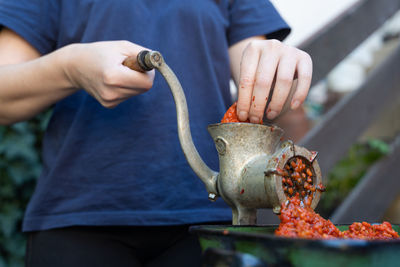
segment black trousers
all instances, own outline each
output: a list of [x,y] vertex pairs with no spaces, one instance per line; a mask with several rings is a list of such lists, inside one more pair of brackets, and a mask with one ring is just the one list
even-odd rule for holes
[[112,266],[123,267],[127,266],[131,267],[182,266],[201,266],[201,250],[196,236],[194,236],[188,233],[188,226],[139,227],[122,227],[114,226],[112,227],[73,227],[28,233],[26,260],[26,267],[101,267]]

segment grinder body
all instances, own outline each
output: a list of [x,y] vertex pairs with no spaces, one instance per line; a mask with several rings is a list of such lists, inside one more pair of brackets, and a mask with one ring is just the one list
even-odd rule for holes
[[[287,198],[282,188],[282,177],[280,171],[292,157],[301,157],[312,171],[314,184],[322,184],[321,173],[317,161],[315,160],[316,154],[304,148],[296,146],[290,141],[282,141],[283,130],[277,127],[250,123],[229,123],[223,124],[219,123],[210,125],[208,129],[214,141],[219,155],[220,167],[219,173],[212,170],[204,163],[193,144],[189,124],[188,110],[185,95],[179,80],[165,62],[161,54],[156,51],[142,51],[135,57],[129,57],[122,63],[126,66],[137,71],[147,71],[155,68],[161,73],[169,85],[176,105],[177,117],[178,135],[183,152],[189,164],[193,170],[203,182],[209,194],[208,198],[213,202],[219,195],[232,207],[233,224],[246,225],[256,224],[256,213],[258,208],[272,208],[275,213],[279,213],[281,204],[285,202]],[[312,208],[316,207],[320,198],[320,192],[316,190],[313,194]]]
[[[217,184],[218,192],[221,196],[232,208],[233,220],[233,225],[251,225],[256,224],[256,217],[257,209],[262,208],[272,208],[275,213],[280,213],[281,203],[285,202],[287,198],[282,187],[282,177],[280,172],[288,161],[294,157],[300,157],[309,167],[312,171],[313,184],[319,184],[322,182],[320,169],[315,158],[315,153],[311,152],[304,148],[295,145],[290,141],[282,141],[283,130],[277,127],[264,125],[244,123],[226,123],[209,125],[208,129],[215,143],[219,155],[220,171],[217,178]],[[320,191],[314,191],[313,200],[311,207],[315,208],[320,198]]]

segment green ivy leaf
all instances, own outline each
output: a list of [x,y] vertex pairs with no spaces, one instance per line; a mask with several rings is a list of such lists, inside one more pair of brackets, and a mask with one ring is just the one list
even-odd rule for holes
[[0,267],[8,267],[8,264],[7,266],[6,261],[4,257],[0,255]]
[[7,128],[5,127],[7,126],[0,126],[0,143],[1,141],[2,140]]
[[8,175],[13,181],[16,186],[22,185],[23,183],[33,179],[38,176],[34,176],[37,174],[37,170],[34,166],[34,165],[24,163],[26,162],[19,161],[15,161],[11,163],[10,168],[7,169],[8,173]]
[[29,121],[15,124],[11,126],[0,126],[0,267],[7,266],[24,266],[25,243],[26,243],[25,237],[21,230],[22,218],[28,201],[34,190],[36,177],[37,178],[41,170],[41,160],[39,152],[42,140],[43,132],[46,127],[52,111],[48,111]]
[[390,151],[390,146],[386,143],[381,140],[377,139],[369,139],[368,142],[369,146],[373,149],[377,151],[381,154],[383,155],[387,155]]
[[18,206],[10,204],[11,205],[6,206],[6,207],[0,216],[0,229],[6,238],[10,238],[12,233],[14,232],[16,228],[16,224],[17,224],[19,220],[21,220],[23,215],[22,211],[18,209]]
[[19,233],[16,233],[14,237],[9,239],[5,247],[6,249],[11,255],[9,263],[13,262],[17,264],[18,264],[25,254],[26,245],[26,241],[25,236]]
[[0,153],[4,154],[5,158],[11,160],[21,158],[29,162],[37,163],[39,159],[38,156],[38,152],[36,151],[34,146],[35,138],[32,134],[27,134],[19,137],[11,135],[3,139],[0,145]]

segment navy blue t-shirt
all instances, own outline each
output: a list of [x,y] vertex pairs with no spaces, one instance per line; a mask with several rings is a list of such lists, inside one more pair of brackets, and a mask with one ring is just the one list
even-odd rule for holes
[[[169,225],[231,220],[231,210],[221,199],[214,203],[210,202],[204,186],[186,162],[178,140],[175,105],[169,88],[158,72],[153,87],[149,92],[131,98],[113,109],[106,109],[82,89],[54,105],[54,112],[45,135],[43,149],[43,170],[25,215],[23,230],[30,231],[77,225]],[[0,24],[17,32],[44,55],[68,44],[110,40],[127,40],[154,50],[160,51],[181,82],[187,98],[193,140],[203,159],[213,170],[218,170],[218,159],[214,144],[207,131],[207,125],[219,122],[230,103],[229,86],[230,74],[228,52],[229,46],[245,38],[257,35],[265,35],[269,38],[283,39],[290,30],[270,3],[266,0],[92,0],[1,0],[0,5]]]

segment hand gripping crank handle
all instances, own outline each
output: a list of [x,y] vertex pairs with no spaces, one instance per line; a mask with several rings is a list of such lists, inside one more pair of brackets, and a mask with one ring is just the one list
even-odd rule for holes
[[179,81],[173,72],[164,61],[163,57],[159,52],[143,50],[135,57],[128,57],[122,64],[136,71],[145,72],[155,68],[159,71],[167,82],[173,95],[176,107],[177,116],[178,134],[181,146],[185,156],[189,164],[198,177],[200,178],[205,185],[207,190],[209,193],[209,199],[213,201],[218,197],[216,184],[218,173],[210,169],[201,158],[193,143],[190,130],[188,111],[185,94]]
[[149,71],[155,68],[152,63],[150,59],[150,57],[155,57],[154,61],[156,62],[160,60],[160,56],[159,52],[153,51],[151,52],[147,50],[143,50],[136,56],[138,57],[131,56],[125,59],[122,64],[128,67],[133,70],[141,72],[144,72]]

